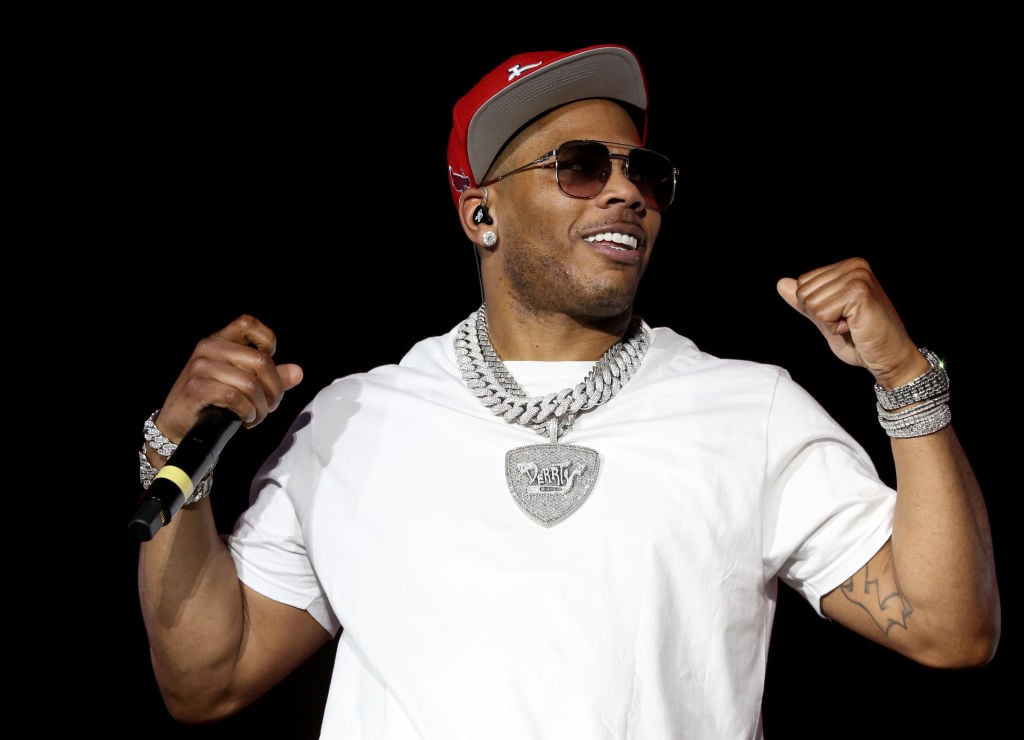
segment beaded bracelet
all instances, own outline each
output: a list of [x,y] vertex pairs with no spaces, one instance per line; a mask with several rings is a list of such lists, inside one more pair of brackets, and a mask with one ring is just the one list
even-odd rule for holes
[[[155,420],[160,410],[156,409],[144,423],[144,434],[146,441],[139,453],[140,471],[140,482],[144,490],[148,490],[159,470],[149,462],[146,453],[146,443],[164,457],[169,457],[177,449],[177,445],[164,436],[155,425]],[[212,488],[212,468],[200,481],[191,494],[181,506],[188,506],[197,502],[208,496]]]

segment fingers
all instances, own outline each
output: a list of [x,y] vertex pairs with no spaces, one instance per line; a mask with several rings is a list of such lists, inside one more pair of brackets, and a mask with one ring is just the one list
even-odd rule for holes
[[875,280],[870,268],[863,259],[854,258],[804,273],[795,280],[792,289],[792,305],[814,323],[826,336],[846,334],[850,329],[849,323],[871,298]]
[[275,365],[273,357],[277,344],[277,337],[270,328],[251,315],[242,315],[220,330],[198,342],[185,366],[165,400],[159,415],[159,427],[166,437],[176,442],[194,425],[202,409],[211,405],[223,407],[236,413],[247,428],[257,425],[270,413],[277,409],[286,391],[294,387],[301,381],[303,374],[301,367],[295,364]]
[[785,277],[778,280],[776,286],[777,291],[790,307],[799,312],[803,312],[796,294],[798,283],[794,278]]
[[897,312],[866,260],[855,257],[809,271],[796,278],[782,278],[775,284],[780,296],[794,309],[810,320],[826,338],[832,351],[846,362],[866,367],[876,374],[913,357],[916,349],[909,337]]
[[243,345],[249,345],[271,356],[275,355],[277,342],[276,336],[271,329],[250,314],[243,314],[219,331],[214,333],[211,337],[218,337]]

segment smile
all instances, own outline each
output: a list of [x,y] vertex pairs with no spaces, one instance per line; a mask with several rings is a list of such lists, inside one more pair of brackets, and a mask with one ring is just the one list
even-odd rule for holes
[[629,250],[635,250],[638,246],[638,240],[635,236],[611,232],[607,232],[587,237],[584,238],[588,243],[605,242],[610,242],[619,245]]

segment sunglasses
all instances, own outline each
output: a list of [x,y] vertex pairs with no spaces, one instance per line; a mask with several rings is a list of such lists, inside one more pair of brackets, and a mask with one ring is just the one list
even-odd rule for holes
[[533,169],[554,169],[557,183],[561,191],[569,197],[584,199],[594,198],[601,193],[611,174],[613,159],[623,160],[624,174],[640,191],[646,207],[658,211],[666,210],[674,200],[678,171],[667,157],[654,151],[642,148],[631,148],[628,154],[612,154],[607,145],[626,148],[631,145],[592,140],[572,140],[564,143],[530,163],[482,183],[481,187],[491,185],[514,174]]

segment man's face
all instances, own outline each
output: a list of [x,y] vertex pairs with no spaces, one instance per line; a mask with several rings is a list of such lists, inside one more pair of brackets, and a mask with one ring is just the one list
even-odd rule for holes
[[[553,168],[536,168],[517,173],[490,186],[492,210],[497,216],[498,245],[483,266],[490,281],[488,300],[511,301],[527,313],[557,312],[592,319],[614,317],[630,311],[661,223],[661,214],[645,206],[639,189],[624,175],[624,161],[612,159],[612,175],[595,198],[572,198],[560,191]],[[535,122],[514,139],[495,163],[487,177],[497,176],[529,163],[569,140],[585,139],[620,143],[624,146],[607,146],[613,154],[626,154],[641,141],[628,112],[615,102],[594,99],[565,105]]]

